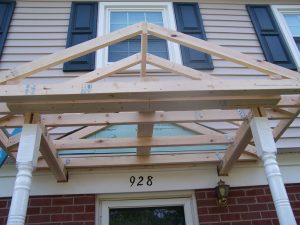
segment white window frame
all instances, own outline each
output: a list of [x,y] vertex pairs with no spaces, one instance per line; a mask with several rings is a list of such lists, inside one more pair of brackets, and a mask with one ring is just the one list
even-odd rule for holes
[[[98,27],[98,36],[102,36],[109,33],[109,17],[110,19],[109,13],[112,11],[124,11],[135,10],[139,11],[143,10],[148,11],[161,11],[163,16],[163,20],[165,27],[170,29],[177,30],[176,27],[175,17],[172,2],[157,2],[154,4],[150,2],[100,2],[98,8],[99,6]],[[169,60],[177,63],[182,64],[180,48],[178,44],[167,41],[169,57]],[[103,48],[105,49],[98,50],[96,54],[96,67],[99,68],[109,64],[108,61],[108,48]]]
[[186,225],[199,225],[197,208],[196,199],[195,195],[193,191],[175,191],[170,192],[156,192],[138,193],[116,194],[111,194],[99,195],[97,199],[96,212],[96,225],[109,225],[109,209],[114,208],[128,208],[151,207],[174,206],[183,206]]
[[276,20],[282,33],[286,43],[296,64],[298,72],[299,70],[300,72],[300,53],[298,48],[293,38],[293,36],[284,18],[283,14],[287,14],[300,13],[300,5],[272,5],[271,7]]

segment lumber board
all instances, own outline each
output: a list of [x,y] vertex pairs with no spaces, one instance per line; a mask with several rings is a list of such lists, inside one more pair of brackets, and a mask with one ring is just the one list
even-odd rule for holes
[[65,135],[61,138],[58,139],[61,140],[70,140],[83,139],[97,132],[106,128],[108,126],[87,126],[89,127],[84,127],[81,129],[75,132],[70,133],[72,134]]
[[62,160],[57,155],[56,149],[49,136],[45,127],[41,124],[42,132],[40,151],[43,157],[47,163],[50,169],[56,178],[58,182],[66,182],[68,179],[67,171]]
[[280,120],[276,127],[272,131],[275,142],[278,141],[283,134],[289,127],[297,117],[300,113],[300,108],[295,108],[291,110],[294,112],[294,116],[290,119],[286,119]]
[[64,85],[76,85],[86,83],[92,83],[105,78],[109,76],[114,74],[131,67],[141,62],[141,54],[137,53],[139,54],[136,54],[121,60],[114,63],[113,66],[109,65],[105,67],[97,69],[89,73],[80,76],[64,83]]
[[184,111],[208,109],[223,109],[246,108],[261,106],[273,106],[277,104],[281,96],[237,96],[218,96],[220,97],[180,98],[176,98],[166,99],[162,98],[153,100],[144,100],[136,99],[126,100],[122,99],[118,100],[91,100],[53,101],[43,101],[19,103],[9,103],[8,106],[11,112],[18,114],[30,111],[45,113],[95,113],[99,112],[103,113],[120,112],[147,111]]
[[97,139],[85,139],[68,141],[66,140],[55,140],[53,141],[56,148],[62,150],[67,150],[74,149],[72,150],[81,149],[102,149],[125,148],[150,147],[156,147],[179,146],[206,145],[228,144],[233,141],[226,136],[214,135],[195,135],[191,136],[186,136],[172,137],[168,136],[164,137],[151,137],[129,138],[121,138],[115,139],[111,138]]
[[[152,137],[153,133],[154,125],[154,123],[139,123],[138,125],[137,132],[137,136],[138,138],[143,137]],[[136,151],[137,156],[146,155],[148,155],[149,156],[151,152],[151,147],[149,146],[140,146],[142,147],[137,147],[137,153]],[[145,114],[146,116],[150,116],[155,114],[155,112],[142,112],[138,113],[143,115],[142,116]]]
[[264,73],[268,75],[274,75],[274,74],[293,79],[300,80],[300,74],[298,73],[265,61],[258,60],[234,50],[228,48],[222,47],[208,41],[203,40],[175,31],[152,24],[148,24],[148,30],[149,34],[154,36],[172,41],[190,48],[216,56],[224,59],[256,70]]
[[[180,164],[185,165],[189,165],[207,163],[219,163],[219,157],[223,157],[224,152],[220,151],[218,152],[204,152],[198,153],[166,154],[160,155],[140,156],[116,156],[118,157],[111,156],[107,156],[103,157],[94,155],[90,157],[71,157],[65,156],[61,159],[67,162],[66,167],[67,169],[86,168],[93,168],[114,167],[137,166],[165,165],[178,165]],[[257,160],[257,158],[244,154],[243,153],[239,160],[239,161],[244,162],[252,162]],[[48,167],[44,160],[39,160],[38,163],[37,169],[48,169]]]
[[218,171],[219,175],[228,175],[229,172],[232,168],[234,164],[238,159],[241,155],[242,153],[250,142],[252,138],[252,133],[250,128],[249,121],[244,121],[237,131],[236,135],[232,144],[227,147],[226,153],[218,166]]
[[[122,124],[155,123],[166,123],[201,122],[240,121],[246,119],[240,115],[239,110],[221,110],[217,109],[215,110],[187,111],[159,111],[154,113],[154,115],[141,115],[137,112],[108,113],[77,114],[51,114],[41,115],[41,120],[45,126],[49,127],[78,126],[98,126],[105,125]],[[23,126],[24,119],[22,115],[14,115],[0,122],[0,128],[15,128]],[[267,116],[270,120],[285,119],[293,118],[291,114],[283,113],[277,109],[266,109]]]
[[174,62],[170,62],[170,61],[154,55],[148,53],[146,59],[147,63],[153,65],[170,72],[182,75],[188,78],[199,80],[207,79],[210,80],[216,80],[219,79],[207,73],[196,70],[193,69]]
[[0,101],[9,103],[14,102],[41,101],[93,100],[122,99],[128,100],[133,99],[177,98],[189,97],[237,96],[235,97],[257,95],[279,95],[300,94],[300,83],[290,79],[280,80],[258,80],[243,82],[224,80],[214,80],[172,81],[167,82],[163,81],[153,81],[143,82],[139,81],[130,83],[128,82],[101,82],[90,84],[69,85],[71,86],[55,84],[33,85],[3,85],[0,89]]
[[141,43],[141,69],[140,74],[142,78],[146,76],[147,71],[146,70],[147,65],[146,58],[147,60],[148,44],[148,38],[147,27],[145,23],[144,22],[142,26]]
[[21,66],[8,71],[0,72],[0,84],[12,80],[24,78],[53,66],[55,66],[87,54],[99,49],[133,37],[138,35],[141,33],[141,29],[142,23],[137,24],[133,25],[108,34],[101,37],[98,37],[90,40],[68,48],[54,53],[40,58],[31,62],[21,65]]

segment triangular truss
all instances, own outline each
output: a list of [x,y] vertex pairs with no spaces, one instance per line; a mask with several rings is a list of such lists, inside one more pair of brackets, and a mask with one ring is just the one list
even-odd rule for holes
[[[227,174],[237,159],[251,160],[255,159],[255,149],[251,144],[252,136],[248,121],[253,116],[264,116],[274,119],[283,119],[274,130],[274,137],[277,141],[299,113],[300,103],[300,77],[299,73],[259,60],[254,59],[244,54],[171,30],[147,23],[139,23],[115,32],[91,40],[41,58],[0,74],[1,87],[0,92],[0,113],[4,116],[0,118],[0,128],[20,127],[25,123],[39,123],[43,129],[41,152],[40,168],[50,167],[58,181],[67,180],[66,168],[113,166],[127,166],[187,163],[219,162],[219,174]],[[206,73],[189,68],[147,53],[148,34],[183,45],[256,70],[269,75],[270,79],[241,82],[220,79]],[[134,55],[61,84],[50,85],[46,84],[9,85],[9,83],[26,78],[33,74],[92,52],[141,34],[141,52]],[[137,147],[137,156],[132,157],[122,156],[110,160],[106,157],[80,158],[65,161],[57,155],[57,149],[87,149],[116,148],[119,147]],[[151,155],[151,147],[157,146],[213,145],[226,144],[229,148],[224,152],[204,152],[200,154],[161,155]],[[137,137],[128,139],[83,139],[83,138],[112,124],[138,124]],[[173,123],[199,133],[194,136],[152,137],[154,123]],[[192,81],[148,81],[147,76],[147,64],[193,79]],[[97,82],[104,78],[123,71],[140,63],[141,78],[135,82]],[[239,128],[234,138],[220,131],[212,129],[200,123],[222,121],[235,123]],[[0,129],[1,147],[7,151],[11,157],[15,157],[20,135],[9,137]],[[79,130],[53,141],[48,135],[49,127],[82,126]]]

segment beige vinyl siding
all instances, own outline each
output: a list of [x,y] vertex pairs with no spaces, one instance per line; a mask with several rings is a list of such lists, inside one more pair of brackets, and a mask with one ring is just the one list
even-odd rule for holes
[[[11,24],[0,63],[0,71],[12,68],[54,52],[61,50],[65,48],[68,28],[71,2],[17,2],[14,14],[12,19]],[[58,77],[60,78],[55,80],[57,81],[64,77],[64,73],[62,71],[62,64],[32,76],[39,77]],[[39,83],[42,81],[49,82],[55,82],[54,80],[48,81],[43,78]],[[67,73],[66,76],[70,76]]]

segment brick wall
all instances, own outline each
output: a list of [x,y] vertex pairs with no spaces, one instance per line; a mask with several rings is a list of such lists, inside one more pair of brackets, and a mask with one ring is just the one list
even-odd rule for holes
[[[197,190],[196,193],[200,225],[279,225],[271,195],[268,186],[258,186],[260,187],[232,188],[230,190],[227,208],[221,208],[217,206],[215,191],[213,189]],[[286,185],[292,207],[298,224],[300,225],[300,184],[295,184],[291,185]]]
[[[29,225],[43,224],[52,225],[95,225],[95,195],[65,195],[63,196],[52,196],[30,197],[29,204],[27,213],[26,224]],[[6,222],[10,204],[10,198],[0,198],[0,225],[6,224]]]
[[[231,188],[229,195],[227,208],[218,208],[214,189],[196,190],[196,196],[197,200],[200,225],[279,225],[269,189],[267,186],[253,187]],[[62,196],[51,196],[31,197],[29,203],[26,222],[27,225],[45,224],[54,225],[95,225],[95,195],[66,195]],[[300,184],[286,185],[289,196],[296,218],[298,224],[300,225]],[[0,225],[5,225],[9,209],[10,198],[0,198]]]

